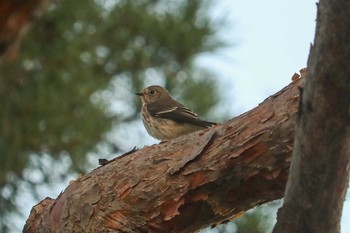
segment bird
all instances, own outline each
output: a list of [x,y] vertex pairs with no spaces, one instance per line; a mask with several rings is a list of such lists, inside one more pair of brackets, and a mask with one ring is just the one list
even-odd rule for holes
[[155,85],[144,88],[143,91],[135,94],[141,97],[142,106],[141,113],[142,120],[148,134],[154,138],[160,140],[161,142],[170,140],[189,133],[208,128],[216,124],[216,123],[203,120],[197,117],[198,115],[180,103],[173,99],[169,92],[163,87]]

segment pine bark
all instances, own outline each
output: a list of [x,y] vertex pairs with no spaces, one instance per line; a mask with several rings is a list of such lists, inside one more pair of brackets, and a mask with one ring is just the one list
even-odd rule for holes
[[33,208],[23,232],[183,232],[195,232],[205,227],[228,221],[254,206],[283,197],[286,182],[288,174],[293,146],[295,121],[299,99],[299,87],[303,85],[304,79],[299,79],[267,99],[257,107],[229,121],[206,130],[183,136],[171,141],[147,147],[114,160],[94,170],[73,182],[55,200],[47,198]]
[[277,224],[275,226],[274,233],[305,232],[315,232],[319,233],[340,232],[340,223],[343,204],[349,180],[350,158],[350,28],[350,2],[346,0],[320,0],[318,7],[317,25],[315,43],[311,50],[308,65],[307,79],[303,93],[296,131],[296,139],[290,175],[288,182],[283,206],[279,211]]

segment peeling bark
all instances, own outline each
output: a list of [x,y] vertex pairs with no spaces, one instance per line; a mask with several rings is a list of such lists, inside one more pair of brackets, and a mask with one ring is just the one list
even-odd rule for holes
[[25,226],[24,232],[182,232],[194,232],[211,225],[215,225],[228,220],[257,205],[283,197],[293,148],[295,119],[297,110],[299,92],[298,87],[303,86],[304,79],[299,79],[267,99],[257,107],[227,122],[208,129],[183,136],[165,143],[149,146],[110,162],[94,170],[73,182],[55,200],[47,198],[33,208]]
[[292,165],[283,206],[279,211],[278,220],[273,233],[315,232],[319,233],[340,232],[340,223],[343,204],[349,180],[350,164],[350,33],[350,2],[346,0],[320,0],[318,10],[317,25],[315,43],[311,51],[308,63],[308,72],[305,87],[303,92],[299,117],[297,122],[295,146]]

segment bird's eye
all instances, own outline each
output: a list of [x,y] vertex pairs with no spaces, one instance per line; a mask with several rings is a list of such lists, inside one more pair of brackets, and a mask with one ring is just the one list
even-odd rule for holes
[[148,92],[152,95],[156,94],[155,93],[155,90],[151,90]]

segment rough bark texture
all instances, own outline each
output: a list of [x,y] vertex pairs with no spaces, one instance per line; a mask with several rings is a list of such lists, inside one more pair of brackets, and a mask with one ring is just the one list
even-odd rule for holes
[[266,100],[256,108],[223,124],[161,144],[145,147],[138,151],[119,158],[96,169],[73,182],[55,200],[47,198],[33,208],[23,232],[191,232],[226,221],[257,205],[283,197],[293,147],[295,119],[297,109],[299,92],[298,87],[303,85],[304,79],[299,79]]
[[319,233],[340,232],[340,223],[343,203],[349,180],[350,154],[350,23],[350,0],[320,0],[318,11],[318,17],[315,44],[310,53],[307,78],[303,94],[296,132],[296,139],[291,170],[283,206],[280,210],[278,216],[278,221],[273,232],[277,233],[300,232],[315,232]]
[[17,57],[17,54],[20,43],[24,35],[27,31],[30,24],[33,20],[39,16],[46,7],[50,1],[48,0],[2,0],[0,3],[0,63],[3,58],[13,58]]

